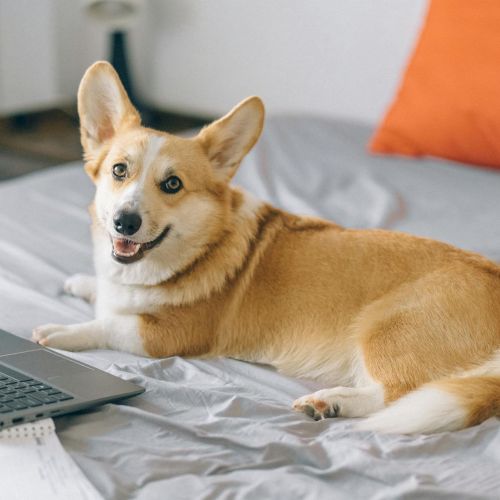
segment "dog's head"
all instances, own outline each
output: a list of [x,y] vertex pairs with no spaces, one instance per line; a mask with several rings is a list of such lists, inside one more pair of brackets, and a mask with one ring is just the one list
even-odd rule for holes
[[143,265],[144,261],[168,262],[173,271],[217,237],[223,228],[230,200],[228,184],[243,158],[253,146],[259,137],[263,126],[264,108],[260,98],[251,97],[243,101],[224,117],[206,127],[194,138],[182,138],[140,126],[140,116],[131,103],[114,69],[107,62],[97,62],[88,69],[81,82],[78,94],[78,108],[81,126],[81,137],[86,162],[85,169],[96,185],[95,221],[107,235],[110,253],[116,263]]

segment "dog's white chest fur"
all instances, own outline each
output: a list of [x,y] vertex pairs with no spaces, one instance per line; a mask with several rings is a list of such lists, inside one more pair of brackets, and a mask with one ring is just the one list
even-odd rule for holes
[[96,318],[102,318],[120,314],[150,314],[157,310],[161,304],[159,291],[154,286],[126,285],[115,282],[106,277],[97,277],[97,294],[95,306],[96,314]]

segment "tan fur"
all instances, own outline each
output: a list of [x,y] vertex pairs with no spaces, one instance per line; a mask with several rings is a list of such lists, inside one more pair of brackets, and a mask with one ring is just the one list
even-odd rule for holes
[[[247,208],[246,194],[227,184],[244,156],[257,140],[262,128],[263,110],[260,100],[248,100],[190,140],[142,128],[126,100],[125,115],[118,125],[103,123],[100,148],[97,152],[95,136],[90,147],[87,129],[82,124],[82,141],[87,153],[87,170],[100,188],[108,186],[109,197],[119,193],[141,173],[143,156],[151,135],[167,138],[159,154],[183,180],[185,189],[176,196],[167,196],[154,187],[164,167],[160,160],[152,166],[148,195],[151,211],[172,216],[184,210],[186,221],[193,224],[200,213],[186,208],[202,200],[213,214],[195,237],[187,238],[182,248],[187,257],[169,278],[149,288],[164,299],[148,304],[147,312],[140,314],[140,332],[145,350],[152,356],[226,356],[272,364],[289,375],[314,378],[337,385],[356,385],[359,375],[349,371],[359,358],[368,379],[382,386],[386,404],[431,381],[458,397],[469,415],[467,422],[470,426],[499,413],[500,383],[498,377],[451,378],[486,362],[500,347],[500,267],[484,258],[432,240],[381,230],[347,230],[324,220],[296,216],[262,203],[255,213]],[[78,101],[83,124],[90,122],[84,102],[85,87],[92,82],[92,73],[103,71],[100,65],[92,67],[84,78]],[[121,185],[111,180],[111,165],[123,161],[130,162],[131,177]],[[94,238],[107,234],[102,220],[94,213]],[[240,148],[233,141],[240,134],[249,134]],[[243,124],[254,119],[251,130],[244,132]],[[342,376],[330,369],[334,364],[342,369]],[[157,233],[164,223],[154,222],[152,226]]]
[[486,376],[481,377],[470,377],[463,379],[455,379],[447,380],[437,383],[436,386],[456,396],[467,411],[467,417],[466,426],[471,426],[479,424],[488,418],[495,415],[500,415],[500,377]]
[[[179,289],[188,288],[199,299],[196,287],[204,283],[203,301],[182,309],[183,321],[172,324],[172,331],[183,331],[187,315],[203,316],[205,337],[202,341],[207,355],[226,355],[247,359],[258,358],[260,351],[276,352],[286,350],[288,344],[302,347],[295,353],[300,357],[329,342],[327,356],[335,355],[337,343],[361,343],[368,372],[386,387],[388,402],[427,382],[484,361],[500,346],[500,315],[495,314],[494,302],[500,303],[500,280],[486,271],[488,264],[479,269],[468,263],[470,256],[440,243],[382,231],[348,231],[329,224],[300,226],[294,216],[267,208],[260,227],[255,229],[244,260],[236,260],[231,268],[224,249],[232,248],[231,237],[189,270],[161,286]],[[370,254],[380,252],[376,268],[367,272],[366,251]],[[151,354],[159,356],[172,354],[166,341],[162,353],[157,346]],[[287,373],[294,372],[294,366],[300,366],[301,360],[289,357]],[[161,314],[167,317],[180,311],[176,306],[162,309]],[[144,331],[145,345],[149,352],[149,334]],[[199,354],[201,349],[193,345],[192,349]],[[220,283],[225,283],[225,288],[220,291]],[[169,337],[167,326],[164,336]]]

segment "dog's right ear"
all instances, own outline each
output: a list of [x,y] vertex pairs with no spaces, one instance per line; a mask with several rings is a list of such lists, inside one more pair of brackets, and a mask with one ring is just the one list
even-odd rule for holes
[[216,176],[222,181],[227,182],[234,176],[240,163],[244,157],[251,149],[257,141],[262,131],[265,112],[263,103],[259,97],[255,96],[246,99],[231,110],[227,115],[204,128],[197,137],[213,165]]
[[81,142],[84,150],[84,156],[87,161],[86,170],[90,177],[95,180],[98,172],[97,158],[102,145],[111,139],[119,130],[127,127],[140,125],[140,116],[130,101],[118,75],[110,63],[100,60],[87,69],[81,81],[78,92],[78,110],[80,121]]

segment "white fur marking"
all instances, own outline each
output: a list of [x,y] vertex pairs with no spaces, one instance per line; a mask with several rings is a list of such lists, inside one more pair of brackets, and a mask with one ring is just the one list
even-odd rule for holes
[[94,302],[96,295],[96,277],[88,275],[79,273],[71,276],[65,280],[64,285],[64,291],[67,293],[83,299],[89,302]]
[[147,355],[144,349],[140,335],[137,316],[116,315],[83,323],[68,325],[48,324],[37,327],[33,331],[33,339],[45,346],[73,351],[92,349],[102,349],[106,348],[128,352],[139,355]]
[[442,432],[462,429],[467,418],[466,411],[455,396],[438,388],[427,386],[412,392],[396,401],[388,407],[376,413],[356,426],[358,429],[386,433],[394,433],[405,434]]
[[263,206],[263,201],[252,194],[242,189],[238,189],[243,196],[243,202],[239,210],[239,213],[243,218],[254,217],[259,210]]
[[124,190],[122,195],[118,204],[118,209],[123,209],[127,205],[130,207],[134,207],[140,203],[144,195],[147,194],[147,189],[145,188],[146,180],[149,174],[150,169],[166,141],[165,137],[158,136],[154,135],[149,137],[149,140],[143,155],[140,173],[137,179],[133,182]]
[[467,377],[490,376],[500,376],[500,350],[497,350],[491,357],[490,359],[478,367],[456,374],[455,376],[461,378]]
[[157,157],[161,149],[166,141],[166,137],[153,135],[149,137],[149,141],[143,156],[141,179],[145,179],[144,178],[147,172],[150,168],[152,164]]

